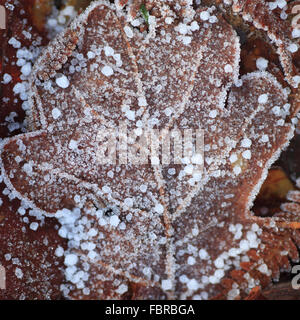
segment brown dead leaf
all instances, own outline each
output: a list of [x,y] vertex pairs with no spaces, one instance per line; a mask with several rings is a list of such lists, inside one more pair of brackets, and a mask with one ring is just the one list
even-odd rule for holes
[[[292,119],[298,110],[299,92],[294,88],[291,96],[269,72],[254,72],[239,78],[240,44],[236,33],[218,11],[210,10],[211,21],[207,22],[207,8],[201,7],[196,11],[183,0],[180,9],[172,0],[166,2],[147,0],[146,7],[153,14],[146,33],[140,32],[146,28],[133,28],[127,21],[128,15],[142,15],[137,9],[138,0],[128,11],[107,1],[96,2],[49,45],[35,65],[30,84],[31,95],[30,124],[32,131],[6,140],[1,150],[4,180],[12,195],[16,196],[42,214],[55,215],[62,224],[60,234],[69,240],[69,250],[65,252],[65,275],[68,283],[63,289],[65,296],[80,299],[121,299],[127,298],[157,299],[170,298],[185,299],[192,298],[205,299],[215,297],[233,299],[246,297],[259,284],[262,288],[280,276],[280,270],[289,268],[289,259],[299,259],[296,245],[300,244],[299,223],[286,217],[266,218],[255,217],[250,209],[269,168],[293,136],[294,127]],[[204,170],[201,176],[191,157],[182,164],[160,165],[150,162],[142,166],[130,165],[99,164],[97,132],[114,128],[125,122],[128,129],[135,133],[132,144],[139,141],[138,129],[204,128],[205,157]],[[256,1],[234,1],[234,10],[254,19],[254,25],[259,28],[269,28],[268,36],[273,37],[275,32],[281,62],[289,83],[295,86],[293,58],[286,52],[286,43],[279,45],[280,41],[287,38],[283,23],[276,24],[276,16],[266,17],[266,8]],[[165,17],[177,17],[167,23]]]

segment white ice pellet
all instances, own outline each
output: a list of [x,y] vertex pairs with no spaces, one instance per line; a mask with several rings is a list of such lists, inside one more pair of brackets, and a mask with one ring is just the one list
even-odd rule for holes
[[58,108],[54,108],[52,111],[52,117],[56,120],[61,116],[61,112]]
[[294,53],[298,51],[298,47],[297,44],[293,44],[295,43],[291,44],[290,44],[287,49],[292,53]]
[[184,36],[182,39],[183,44],[185,45],[189,45],[191,43],[192,39],[192,37],[188,36]]
[[124,31],[127,37],[129,38],[133,38],[133,31],[129,26],[125,26],[124,29]]
[[236,165],[235,167],[234,165],[233,171],[235,175],[239,175],[240,174],[242,170],[241,167]]
[[134,203],[132,198],[127,198],[124,200],[124,204],[128,207],[133,207],[133,205]]
[[171,290],[173,286],[172,285],[172,281],[169,279],[165,279],[167,280],[162,280],[161,285],[161,286],[164,291]]
[[29,163],[25,163],[22,168],[25,173],[26,171],[26,174],[30,176],[31,174],[32,176],[33,169],[31,164]]
[[294,29],[293,29],[292,33],[292,37],[295,38],[300,38],[300,28],[296,28]]
[[294,87],[297,88],[300,83],[300,76],[297,75],[292,78],[295,83]]
[[280,113],[281,110],[279,106],[276,106],[272,108],[273,113],[277,116],[280,116],[281,111]]
[[57,247],[55,251],[55,255],[58,257],[62,257],[64,254],[64,249],[60,246],[58,247]]
[[252,141],[250,139],[246,138],[244,138],[241,142],[241,146],[245,148],[249,148],[252,144]]
[[214,276],[210,276],[209,278],[209,282],[212,284],[215,284],[219,282],[219,279],[218,278]]
[[233,69],[231,65],[230,64],[226,64],[228,65],[225,65],[224,70],[226,73],[230,73],[233,72]]
[[16,65],[17,63],[17,66],[21,67],[25,65],[26,64],[26,60],[21,58],[19,60],[18,58]]
[[125,113],[126,116],[128,120],[134,121],[135,119],[135,111],[129,110],[128,109]]
[[11,254],[5,254],[4,257],[6,261],[12,260],[10,259],[12,258]]
[[217,110],[213,110],[209,112],[209,117],[212,118],[216,118],[217,114]]
[[199,255],[200,259],[206,260],[209,259],[209,255],[205,249],[200,249],[199,251]]
[[23,273],[21,269],[20,268],[16,268],[15,270],[15,274],[18,279],[22,279],[23,277]]
[[50,17],[47,21],[48,26],[52,28],[56,27],[58,23],[57,19],[51,18]]
[[187,286],[189,290],[196,291],[199,287],[199,283],[196,281],[198,280],[192,279],[189,281],[188,280]]
[[288,14],[284,11],[281,11],[280,16],[280,17],[282,20],[286,20],[288,18]]
[[189,265],[194,265],[196,262],[195,258],[191,256],[189,258],[188,256],[187,263]]
[[22,74],[27,77],[28,76],[30,75],[32,68],[32,66],[30,62],[26,63],[26,64],[22,66],[21,71]]
[[18,59],[23,58],[27,60],[31,60],[33,59],[33,55],[28,49],[24,48],[25,49],[20,49],[18,50],[16,55]]
[[151,268],[147,267],[145,267],[145,269],[144,267],[142,271],[143,273],[146,277],[150,277],[151,275]]
[[134,131],[137,136],[141,136],[143,133],[143,129],[142,128],[138,128],[134,130]]
[[113,56],[114,54],[114,49],[109,46],[105,46],[104,49],[105,55],[108,56]]
[[291,119],[291,122],[296,126],[297,125],[299,121],[297,117],[296,119],[295,117]]
[[110,66],[104,66],[101,70],[102,74],[108,77],[112,75],[113,75],[114,71],[113,70]]
[[215,267],[220,269],[224,267],[224,260],[222,258],[218,257],[214,262],[214,265],[217,266]]
[[124,284],[121,284],[118,288],[117,290],[116,288],[116,293],[120,294],[121,295],[128,291],[128,286]]
[[200,154],[196,154],[192,156],[191,161],[193,164],[202,165],[203,163],[203,156]]
[[39,224],[36,222],[34,222],[30,224],[30,229],[34,231],[36,231],[38,228]]
[[21,45],[20,41],[17,40],[13,37],[7,42],[14,47],[15,49],[16,47],[16,49],[21,47]]
[[239,250],[235,248],[231,248],[228,252],[228,255],[231,257],[237,257],[239,255],[240,251]]
[[186,35],[188,31],[188,28],[186,24],[182,23],[181,23],[175,28],[180,34],[185,35]]
[[257,239],[256,233],[252,231],[248,231],[246,236],[248,241],[250,242],[250,244],[256,241]]
[[12,78],[12,76],[6,73],[3,75],[3,84],[9,84],[7,83],[11,82]]
[[141,19],[135,19],[130,22],[133,27],[137,27],[141,25],[143,22],[143,20]]
[[77,149],[78,145],[78,142],[74,140],[71,139],[68,146],[70,150],[74,150]]
[[168,170],[168,174],[171,175],[175,175],[176,173],[176,169],[174,168],[169,168]]
[[259,271],[264,274],[268,274],[268,268],[266,264],[263,264],[258,267],[258,271]]
[[262,57],[259,58],[256,61],[256,65],[259,70],[263,71],[267,69],[269,61]]
[[140,187],[140,191],[144,193],[147,191],[147,185],[141,185]]
[[283,107],[286,112],[289,113],[291,105],[288,103],[283,106]]
[[262,104],[266,104],[268,100],[268,94],[263,94],[259,96],[258,99],[258,103]]
[[90,51],[87,53],[87,55],[88,59],[92,59],[95,58],[96,54],[94,52]]
[[218,22],[218,18],[214,15],[209,17],[209,22],[213,24],[214,23]]
[[186,283],[190,280],[189,279],[186,275],[182,275],[179,277],[179,281],[182,283]]
[[68,78],[64,75],[61,76],[56,79],[56,83],[59,87],[64,89],[68,87],[69,87],[70,82],[69,82]]
[[194,236],[198,236],[199,232],[199,231],[198,227],[196,227],[192,229],[192,235]]
[[66,266],[73,266],[77,263],[78,259],[78,256],[74,254],[69,254],[65,256],[65,258],[64,262]]
[[184,167],[184,172],[188,175],[192,175],[194,168],[192,164],[188,165]]
[[270,10],[273,10],[277,8],[277,2],[276,1],[274,2],[270,2],[268,3]]
[[251,151],[249,150],[247,150],[242,153],[243,158],[248,160],[251,159]]
[[145,97],[139,97],[138,100],[138,104],[140,107],[147,106],[147,102]]
[[237,155],[236,154],[232,154],[229,159],[229,160],[231,163],[235,163],[238,159]]
[[98,233],[97,229],[93,228],[92,228],[88,231],[88,235],[91,237],[93,237],[97,235]]
[[275,123],[279,126],[283,126],[285,122],[283,119],[280,119]]
[[233,289],[229,291],[227,296],[228,298],[228,300],[233,300],[237,297],[239,296],[240,292],[240,290],[235,288],[233,288]]
[[103,186],[102,189],[103,192],[107,194],[111,193],[112,191],[110,187],[108,186]]
[[116,62],[116,66],[119,67],[121,67],[123,64],[123,62],[122,62],[120,54],[114,54],[113,57]]
[[24,215],[26,212],[25,208],[24,207],[20,207],[18,208],[18,212],[20,215]]
[[249,241],[245,240],[241,240],[239,245],[241,250],[246,251],[248,251],[250,247],[249,246]]
[[278,0],[276,1],[279,8],[282,9],[287,5],[287,2],[284,0]]
[[26,91],[26,88],[24,83],[18,83],[14,86],[13,91],[16,95],[17,94],[21,94],[21,93]]
[[201,20],[206,21],[209,19],[210,15],[208,11],[202,11],[200,14],[200,16]]
[[173,22],[173,18],[171,17],[166,17],[165,20],[166,24],[171,24]]
[[220,280],[221,279],[224,277],[225,273],[223,269],[219,269],[215,271],[214,276],[218,279]]
[[164,111],[165,115],[169,117],[169,115],[170,117],[173,112],[173,109],[171,108],[166,108]]
[[263,134],[260,140],[260,141],[264,143],[269,142],[269,136],[265,134]]
[[117,227],[119,225],[120,221],[119,217],[115,215],[113,215],[112,217],[111,215],[109,222],[112,227]]
[[193,21],[191,24],[191,28],[190,26],[191,31],[195,31],[200,29],[199,24],[198,25],[197,21]]
[[161,214],[165,211],[164,210],[163,204],[162,206],[159,202],[155,207],[154,209],[155,211],[156,212],[160,214]]
[[80,195],[76,195],[74,196],[74,200],[76,203],[80,203],[81,202],[81,198]]
[[258,232],[260,229],[258,225],[259,224],[254,223],[253,225],[252,223],[251,230],[254,232]]

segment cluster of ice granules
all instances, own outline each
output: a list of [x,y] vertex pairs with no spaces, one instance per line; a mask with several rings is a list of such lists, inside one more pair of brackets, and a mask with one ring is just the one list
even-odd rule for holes
[[[43,226],[45,221],[45,217],[41,212],[40,210],[33,209],[31,208],[31,204],[26,201],[27,200],[22,200],[19,207],[18,206],[17,212],[21,217],[21,218],[24,223],[24,229],[27,224],[29,228],[29,229],[33,231],[37,231],[39,227],[39,226]],[[15,199],[19,198],[19,197],[18,193],[8,187],[4,187],[2,191],[3,196],[8,198],[11,202]],[[4,182],[3,181],[3,177],[1,173],[0,178],[0,183]],[[3,203],[3,201],[0,196],[0,208]]]
[[[188,256],[187,257],[186,265],[195,266],[199,264],[208,265],[205,267],[207,271],[200,279],[190,278],[185,274],[180,275],[179,282],[187,286],[188,290],[187,295],[193,297],[193,299],[208,299],[209,293],[204,290],[208,286],[220,283],[224,277],[226,277],[227,272],[233,269],[239,270],[241,262],[250,262],[247,252],[251,249],[255,249],[259,250],[260,244],[259,236],[261,235],[262,231],[257,224],[252,224],[249,229],[244,229],[243,225],[238,223],[237,225],[229,224],[228,233],[233,235],[232,243],[236,243],[237,246],[231,248],[227,251],[222,252],[219,256],[212,258],[205,248],[195,248],[190,243],[187,247]],[[248,274],[243,275],[248,282],[248,292],[260,282],[256,281]],[[261,265],[258,270],[263,273],[267,272],[267,268],[261,260]],[[233,296],[233,292],[228,292],[228,298],[232,299],[239,295],[239,291],[237,291],[235,296]],[[199,230],[194,229],[194,235],[199,234]],[[193,294],[193,292],[198,292],[201,288],[201,294]],[[180,252],[177,254],[186,255],[184,251]],[[186,295],[182,295],[181,298],[186,298]],[[210,272],[214,270],[213,274]]]
[[101,255],[101,248],[99,248],[99,242],[105,238],[104,234],[98,230],[98,226],[103,226],[108,225],[114,229],[125,230],[126,226],[124,222],[121,222],[117,215],[106,216],[106,209],[100,210],[91,209],[87,211],[88,215],[82,215],[80,209],[76,208],[71,211],[67,209],[64,209],[57,212],[55,216],[61,224],[61,228],[58,230],[58,234],[62,237],[68,239],[68,250],[64,251],[63,247],[58,247],[54,253],[59,257],[64,256],[64,262],[66,267],[65,272],[66,280],[71,284],[62,285],[62,291],[67,297],[73,285],[74,287],[82,291],[83,295],[89,295],[90,291],[88,281],[90,277],[91,264],[96,264]]
[[[127,293],[129,282],[157,287],[161,281],[163,287],[167,280],[161,279],[157,271],[161,253],[166,242],[166,237],[159,238],[157,232],[154,228],[160,229],[157,219],[153,216],[153,221],[148,225],[150,217],[145,214],[137,212],[129,213],[126,217],[122,217],[107,208],[99,210],[93,208],[82,210],[78,209],[70,210],[64,209],[57,212],[55,216],[61,224],[58,234],[68,240],[68,248],[65,252],[60,245],[54,253],[59,257],[64,257],[65,268],[65,276],[68,283],[62,285],[61,289],[65,296],[73,296],[75,291],[78,296],[90,295],[97,297],[110,298],[103,296],[105,290],[105,283],[113,287],[116,294],[120,296]],[[97,282],[103,282],[103,286],[98,286]],[[151,231],[150,224],[154,224]],[[135,237],[131,238],[134,232]]]
[[[14,101],[9,101],[10,98],[3,96],[3,101],[7,103],[9,102],[17,104],[20,100],[24,111],[29,109],[28,99],[29,89],[29,78],[31,74],[33,64],[39,55],[41,51],[41,40],[37,39],[34,44],[28,48],[26,47],[22,47],[21,42],[14,37],[12,37],[8,42],[13,48],[17,49],[16,54],[16,66],[19,67],[20,73],[20,81],[15,84],[13,88],[13,92],[15,96]],[[10,115],[5,118],[9,131],[12,132],[19,129],[26,130],[26,123],[20,123],[16,122],[14,118],[19,116],[16,112],[12,112]],[[4,72],[2,82],[5,86],[9,84],[13,81],[12,75]],[[30,33],[26,33],[29,38],[32,37]]]
[[[84,282],[88,280],[89,276],[88,272],[89,270],[89,264],[87,263],[83,265],[83,269],[79,268],[79,270],[76,265],[79,259],[75,253],[71,253],[75,249],[81,249],[81,247],[89,248],[92,253],[95,246],[90,240],[94,237],[91,237],[88,231],[89,224],[87,218],[83,219],[81,215],[80,209],[75,209],[71,211],[67,209],[62,210],[57,212],[55,216],[61,224],[58,234],[62,237],[68,239],[68,251],[66,251],[60,246],[56,248],[55,252],[56,256],[60,257],[64,257],[64,263],[66,268],[65,273],[66,280],[77,286],[78,289],[83,289],[85,286]],[[64,285],[63,284],[61,288],[63,293],[67,296],[69,292],[68,287],[69,286]]]

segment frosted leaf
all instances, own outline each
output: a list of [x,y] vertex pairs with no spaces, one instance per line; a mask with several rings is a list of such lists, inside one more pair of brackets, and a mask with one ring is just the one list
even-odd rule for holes
[[[276,44],[281,64],[282,64],[285,74],[287,80],[292,87],[297,88],[298,84],[293,78],[299,71],[293,61],[293,55],[297,50],[297,43],[294,43],[293,35],[296,28],[293,28],[291,21],[282,19],[273,11],[269,7],[270,2],[265,2],[258,0],[235,0],[233,6],[233,10],[241,14],[245,21],[250,21],[258,29],[265,31],[272,42]],[[289,4],[291,10],[294,3]],[[284,5],[280,5],[279,8],[283,9]],[[287,2],[283,1],[281,2],[285,3]]]
[[[32,132],[10,138],[2,142],[1,157],[4,182],[23,202],[46,215],[55,216],[61,224],[58,234],[68,240],[68,250],[57,249],[56,254],[64,257],[66,284],[64,293],[67,297],[81,299],[142,299],[191,298],[199,296],[209,298],[222,294],[230,298],[246,295],[251,286],[244,275],[243,263],[251,261],[254,279],[262,282],[277,275],[267,249],[284,246],[290,238],[290,233],[273,235],[272,231],[260,228],[277,227],[275,220],[262,221],[252,216],[249,210],[269,167],[292,137],[294,127],[286,117],[286,112],[274,112],[278,106],[282,111],[288,102],[288,93],[268,72],[255,72],[239,78],[240,43],[237,34],[224,18],[212,8],[193,9],[190,1],[147,1],[146,10],[156,9],[156,16],[150,14],[146,32],[129,22],[138,17],[141,1],[118,1],[116,5],[103,0],[95,2],[52,41],[34,66],[30,84],[30,108],[29,116]],[[115,163],[113,156],[108,163],[101,163],[105,156],[98,157],[98,148],[110,142],[116,132],[110,130],[125,124],[135,135],[131,136],[128,144],[133,148],[141,142],[147,126],[161,130],[159,138],[164,138],[163,129],[204,129],[203,153],[196,153],[180,159],[182,163],[162,164],[160,156],[146,153],[146,158],[153,161],[143,165]],[[295,256],[294,246],[289,245],[285,256]],[[258,249],[262,262],[254,259],[252,249]],[[203,172],[194,171],[196,164],[204,165]],[[263,264],[265,272],[256,275]],[[21,92],[24,88],[19,85],[14,91]],[[151,143],[158,142],[152,136]],[[233,277],[238,271],[241,277]],[[146,151],[142,148],[136,154]]]
[[[289,220],[293,219],[293,220],[297,219],[298,222],[300,220],[296,218],[300,213],[300,192],[297,188],[297,190],[293,190],[288,192],[287,197],[288,202],[281,205],[281,210],[282,208],[283,212],[277,214],[276,216],[281,218],[285,218]],[[296,186],[300,189],[300,179],[298,178],[296,182]]]
[[[206,276],[214,276],[210,270],[209,261],[214,261],[223,256],[232,255],[235,249],[234,256],[243,257],[250,248],[250,242],[244,242],[248,229],[246,221],[251,220],[250,206],[263,180],[270,165],[278,156],[282,146],[288,142],[293,130],[292,126],[278,127],[271,108],[278,103],[282,106],[286,100],[280,87],[273,77],[266,74],[254,73],[243,77],[243,88],[232,88],[230,99],[239,105],[256,105],[258,109],[255,116],[251,117],[240,140],[241,141],[247,137],[251,138],[252,143],[249,150],[252,156],[250,162],[241,155],[245,150],[239,142],[231,152],[233,156],[228,158],[226,165],[221,165],[220,169],[224,171],[224,176],[218,177],[212,176],[198,195],[192,199],[191,204],[185,210],[183,214],[174,220],[175,249],[177,253],[178,268],[176,274],[179,278],[183,273],[189,278],[202,279]],[[204,248],[206,252],[209,252],[210,258],[206,264],[206,260],[196,260],[196,265],[201,263],[201,268],[189,267],[183,261],[185,255],[178,255],[182,251],[187,253],[188,247]],[[234,214],[237,219],[235,223],[239,221],[245,227],[239,237],[235,236],[241,231],[234,231],[234,235],[229,235],[223,228],[227,226]],[[269,97],[271,104],[263,108],[258,106],[257,97],[268,88],[270,92]],[[264,133],[271,137],[272,148],[266,148],[259,140]],[[215,247],[218,235],[226,232],[225,241],[220,249]],[[182,292],[181,299],[189,296],[188,288],[178,282],[178,291]],[[196,225],[199,229],[200,234],[196,237],[192,237],[192,230]],[[240,170],[238,176],[234,173],[236,166],[238,160]],[[225,258],[224,262],[227,267],[231,266],[230,258]],[[215,287],[202,283],[208,292]],[[214,278],[212,283],[222,283],[222,281]],[[249,189],[249,180],[254,186]],[[257,246],[255,242],[251,242],[251,246]],[[226,197],[229,193],[232,197]],[[184,294],[184,288],[188,290]],[[277,95],[278,90],[282,93]]]

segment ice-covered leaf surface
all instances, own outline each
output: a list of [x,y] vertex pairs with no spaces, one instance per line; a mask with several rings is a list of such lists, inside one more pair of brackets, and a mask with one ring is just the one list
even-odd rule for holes
[[[66,241],[57,234],[58,223],[55,219],[43,218],[37,219],[32,211],[27,208],[24,204],[12,196],[0,178],[0,265],[5,268],[6,278],[6,289],[0,289],[0,299],[57,299],[61,298],[60,284],[64,281],[63,266],[63,259],[55,254],[56,248],[66,247]],[[45,1],[37,8],[36,1],[16,1],[12,0],[6,1],[1,0],[0,4],[6,7],[7,20],[6,29],[0,31],[1,55],[2,56],[0,90],[1,107],[0,112],[0,140],[5,137],[11,136],[24,131],[25,123],[22,122],[27,104],[28,78],[32,65],[40,51],[40,47],[48,43],[45,30],[41,24],[45,18],[44,13],[50,1]]]
[[[135,0],[133,6],[127,8],[125,0],[112,5],[107,1],[96,1],[64,31],[50,43],[35,64],[30,81],[30,107],[28,120],[30,132],[5,140],[2,144],[2,174],[11,194],[42,214],[57,217],[61,224],[59,235],[68,239],[69,247],[64,253],[67,284],[61,287],[66,296],[79,299],[139,298],[146,299],[185,298],[204,299],[218,296],[232,299],[245,296],[257,285],[264,285],[279,275],[279,268],[289,268],[288,258],[298,258],[295,244],[300,242],[295,225],[283,219],[260,219],[253,216],[249,209],[270,166],[293,136],[296,107],[290,104],[288,92],[270,73],[259,71],[239,77],[240,43],[235,31],[214,7],[201,7],[195,11],[189,1],[148,1],[145,6],[150,13],[147,23],[138,9],[141,3]],[[108,141],[97,134],[125,126],[132,135],[128,142],[131,153],[136,153],[134,146],[149,129],[159,129],[162,140],[165,130],[203,129],[204,171],[197,171],[195,156],[182,160],[182,164],[161,165],[161,158],[153,160],[147,152],[147,164],[100,163],[97,150]]]
[[300,32],[299,28],[295,27],[295,23],[291,19],[287,19],[289,14],[295,14],[296,4],[292,1],[276,1],[244,0],[235,0],[231,1],[223,0],[225,6],[232,3],[232,7],[233,11],[239,13],[245,21],[252,23],[257,29],[265,31],[270,40],[276,45],[280,61],[284,70],[286,79],[292,87],[297,88],[300,82],[299,73],[299,66],[295,65],[293,60],[298,61],[299,59],[299,53],[298,49],[299,45]]
[[[278,213],[277,216],[284,217],[291,219],[291,216],[293,220],[299,221],[300,207],[300,192],[297,188],[296,190],[292,190],[288,192],[287,196],[287,200],[291,201],[283,204],[282,204],[281,208],[283,211],[282,213]],[[300,180],[299,178],[296,182],[296,186],[300,189]]]

